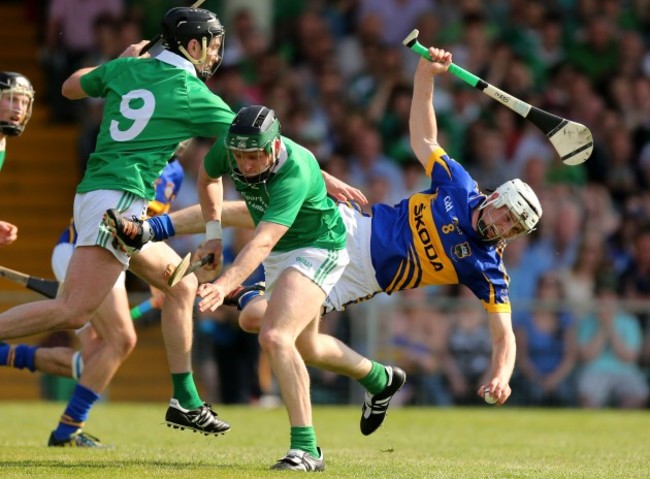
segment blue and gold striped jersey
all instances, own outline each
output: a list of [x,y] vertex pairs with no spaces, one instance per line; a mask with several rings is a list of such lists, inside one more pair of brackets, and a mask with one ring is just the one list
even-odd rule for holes
[[377,280],[386,293],[431,285],[462,284],[470,288],[481,301],[488,312],[511,312],[508,290],[509,279],[502,261],[503,247],[484,242],[472,225],[472,212],[486,199],[475,182],[461,165],[449,157],[441,147],[431,154],[426,170],[431,179],[431,187],[413,195],[394,206],[379,204],[372,207],[371,257]]
[[174,159],[166,165],[161,174],[154,183],[155,193],[155,199],[149,202],[147,212],[147,216],[157,216],[168,212],[173,201],[179,192],[184,176],[184,171],[178,159]]

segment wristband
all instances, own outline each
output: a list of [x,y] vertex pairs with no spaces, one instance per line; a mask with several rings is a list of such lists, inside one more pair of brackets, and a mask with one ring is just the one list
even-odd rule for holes
[[217,220],[213,220],[206,223],[206,241],[216,239],[221,240],[223,236],[222,231],[221,222]]

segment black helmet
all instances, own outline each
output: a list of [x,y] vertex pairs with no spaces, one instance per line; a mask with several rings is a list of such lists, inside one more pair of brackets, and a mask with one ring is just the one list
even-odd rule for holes
[[[225,29],[215,14],[209,10],[189,7],[176,7],[169,10],[163,19],[161,36],[163,46],[169,50],[185,57],[194,64],[200,78],[206,80],[213,75],[221,63],[223,57]],[[219,58],[211,65],[204,65],[207,48],[215,37],[220,38]],[[203,45],[203,55],[201,59],[197,60],[191,57],[186,49],[188,44],[193,38]]]
[[32,84],[24,75],[13,72],[0,72],[0,101],[7,97],[9,98],[10,109],[14,109],[14,96],[20,94],[28,97],[29,103],[24,117],[20,123],[16,124],[9,121],[0,120],[0,132],[5,135],[12,136],[19,136],[23,131],[31,116],[34,96],[34,90]]
[[249,183],[260,183],[267,179],[277,158],[277,153],[274,149],[275,140],[280,137],[280,123],[273,110],[261,105],[253,105],[241,108],[233,120],[224,141],[229,151],[256,151],[274,155],[273,163],[263,172],[255,178],[246,177],[237,169],[236,162],[231,162],[231,172],[234,178],[243,180]]

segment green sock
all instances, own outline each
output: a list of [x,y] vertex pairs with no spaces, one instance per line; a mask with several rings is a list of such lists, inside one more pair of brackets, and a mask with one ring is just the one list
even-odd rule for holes
[[367,391],[374,395],[382,391],[388,384],[388,375],[385,366],[372,360],[372,367],[368,375],[358,381]]
[[290,448],[303,450],[311,455],[315,458],[319,458],[319,454],[317,450],[316,435],[313,426],[303,426],[301,427],[291,427],[290,439],[291,441]]
[[181,406],[186,409],[195,409],[200,407],[203,403],[199,395],[194,382],[192,372],[180,373],[172,374],[173,390],[173,397],[177,399]]

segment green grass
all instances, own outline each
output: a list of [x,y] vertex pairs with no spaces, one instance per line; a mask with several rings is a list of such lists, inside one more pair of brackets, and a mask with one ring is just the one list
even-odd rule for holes
[[[359,407],[316,407],[314,413],[317,434],[326,456],[327,471],[317,477],[348,478],[456,478],[487,479],[650,478],[650,414],[646,411],[637,412],[495,408],[486,406],[474,409],[445,409],[409,408],[392,410],[384,427],[368,438],[358,432]],[[100,404],[93,411],[86,430],[113,447],[101,450],[46,448],[45,443],[63,408],[63,404],[34,402],[24,404],[0,402],[0,475],[1,479],[31,477],[56,478],[188,478],[192,479],[282,477],[295,473],[269,472],[268,467],[288,449],[288,423],[284,409],[271,410],[245,407],[218,407],[218,412],[234,426],[226,436],[206,437],[186,431],[174,431],[163,424],[165,404]]]

